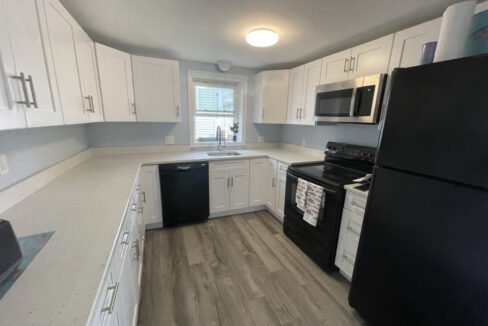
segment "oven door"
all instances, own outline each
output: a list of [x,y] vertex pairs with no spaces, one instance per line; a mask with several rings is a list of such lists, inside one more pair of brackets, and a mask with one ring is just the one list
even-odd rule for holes
[[348,81],[318,86],[316,92],[316,104],[315,113],[317,124],[334,122],[355,123],[376,123],[378,119],[386,75],[379,74],[370,76],[362,77]]
[[[344,193],[343,188],[335,188],[314,182],[324,188],[324,193],[317,223],[317,226],[312,226],[303,220],[304,213],[297,207],[296,200],[296,191],[298,183],[298,176],[292,173],[288,172],[287,179],[285,205],[284,232],[294,243],[320,266],[327,271],[335,270],[334,261],[333,263],[336,250]],[[301,176],[299,177],[310,182],[314,181]]]

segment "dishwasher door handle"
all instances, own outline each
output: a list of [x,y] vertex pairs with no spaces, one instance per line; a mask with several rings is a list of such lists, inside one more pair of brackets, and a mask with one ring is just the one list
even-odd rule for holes
[[183,171],[191,169],[191,166],[187,165],[183,166],[178,166],[176,167],[178,171],[179,170],[183,170]]

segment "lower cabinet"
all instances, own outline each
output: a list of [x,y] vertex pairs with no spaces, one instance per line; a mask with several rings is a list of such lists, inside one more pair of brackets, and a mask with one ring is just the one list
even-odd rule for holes
[[143,220],[146,229],[158,228],[162,226],[162,216],[161,195],[159,175],[159,169],[158,165],[148,165],[141,167],[139,178],[140,188],[140,199],[142,203],[142,210]]
[[341,223],[338,244],[336,253],[335,264],[340,270],[343,275],[350,280],[352,277],[361,231],[366,204],[367,198],[363,195],[358,194],[351,191],[347,191],[344,206]]
[[249,207],[249,160],[211,162],[209,166],[209,176],[210,210],[211,214],[219,213],[232,210],[243,209]]
[[105,276],[102,281],[88,321],[86,325],[104,325],[131,326],[136,325],[141,281],[143,249],[143,236],[144,232],[143,225],[143,203],[140,199],[140,191],[141,187],[138,184],[134,189],[117,237],[113,249],[110,261],[106,268]]

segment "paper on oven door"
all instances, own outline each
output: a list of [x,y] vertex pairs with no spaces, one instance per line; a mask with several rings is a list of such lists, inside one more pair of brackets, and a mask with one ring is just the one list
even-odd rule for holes
[[303,220],[313,226],[316,226],[322,202],[324,192],[324,188],[315,184],[309,183],[306,200],[306,205],[305,203],[306,208],[304,212]]
[[300,178],[299,177],[298,181],[295,199],[296,203],[297,206],[300,210],[305,211],[306,205],[307,192],[308,190],[309,182],[306,181]]

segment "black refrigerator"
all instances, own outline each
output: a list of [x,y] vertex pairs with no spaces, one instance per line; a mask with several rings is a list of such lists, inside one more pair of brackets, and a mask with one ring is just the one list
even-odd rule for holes
[[350,303],[370,325],[488,325],[488,56],[478,56],[404,69],[397,69],[393,72],[390,99],[375,165],[375,169],[362,229],[349,297]]

